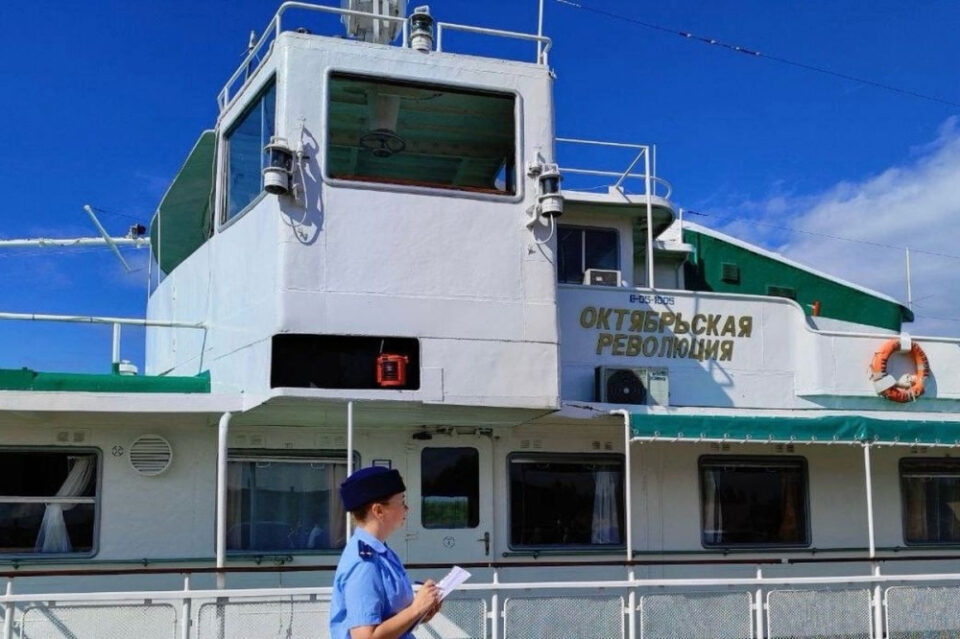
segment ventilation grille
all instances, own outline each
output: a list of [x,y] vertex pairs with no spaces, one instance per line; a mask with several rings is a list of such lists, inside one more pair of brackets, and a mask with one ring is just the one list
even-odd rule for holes
[[790,287],[774,285],[767,285],[767,295],[787,298],[792,300],[796,300],[796,291],[794,288]]
[[168,441],[157,435],[144,435],[135,440],[130,446],[129,455],[130,464],[138,473],[144,476],[156,476],[167,470],[172,460],[172,449]]
[[740,269],[738,265],[734,263],[721,263],[721,280],[726,283],[739,284],[740,282]]

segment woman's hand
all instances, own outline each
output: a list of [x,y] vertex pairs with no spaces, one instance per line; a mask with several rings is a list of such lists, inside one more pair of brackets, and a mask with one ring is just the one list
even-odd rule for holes
[[442,601],[438,601],[433,608],[428,611],[424,616],[421,621],[421,623],[426,623],[430,621],[440,610],[442,606]]
[[419,615],[428,615],[432,616],[431,611],[435,614],[435,608],[439,610],[440,598],[440,593],[434,580],[427,580],[419,589],[414,598],[412,605],[418,611]]

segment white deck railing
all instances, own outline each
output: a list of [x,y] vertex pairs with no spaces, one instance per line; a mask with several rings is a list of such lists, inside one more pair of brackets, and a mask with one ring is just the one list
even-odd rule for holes
[[[418,637],[497,639],[501,637],[595,637],[655,639],[673,637],[755,638],[840,636],[873,639],[912,636],[956,636],[960,631],[960,574],[937,574],[787,578],[765,578],[758,574],[756,578],[726,579],[630,579],[618,581],[467,583],[447,601],[439,615],[415,633]],[[191,590],[188,576],[183,590],[119,592],[16,594],[11,580],[0,600],[3,617],[3,639],[118,639],[124,636],[139,639],[249,639],[325,637],[329,619],[330,588]]]
[[[371,18],[379,22],[399,23],[401,28],[400,48],[409,48],[408,16],[392,16],[352,10],[337,6],[329,6],[305,2],[289,1],[282,4],[258,40],[250,46],[247,56],[228,80],[218,96],[218,104],[222,114],[271,54],[274,42],[283,30],[283,15],[293,9],[344,16]],[[478,34],[537,42],[537,54],[536,63],[544,66],[548,65],[548,55],[552,45],[551,39],[545,36],[444,22],[436,22],[436,51],[442,52],[443,30],[468,32]]]
[[[650,194],[668,200],[672,192],[672,185],[667,181],[656,176],[656,146],[652,145],[612,142],[573,138],[556,137],[555,142],[563,144],[600,147],[607,149],[623,149],[631,152],[632,159],[626,169],[622,171],[600,169],[571,167],[563,163],[558,164],[561,174],[605,177],[614,179],[609,186],[618,189],[626,189],[626,181],[640,181],[643,186],[640,195],[645,195],[647,188],[646,183],[648,176],[645,168],[649,166]],[[639,173],[634,170],[639,166],[645,171]],[[558,158],[563,154],[557,152]]]

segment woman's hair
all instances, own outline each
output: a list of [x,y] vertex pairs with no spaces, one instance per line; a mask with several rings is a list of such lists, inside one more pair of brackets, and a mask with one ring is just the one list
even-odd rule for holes
[[382,505],[387,505],[394,495],[400,493],[396,493],[393,495],[389,495],[383,498],[369,502],[353,510],[349,511],[352,517],[359,522],[363,522],[367,517],[373,505],[378,503]]

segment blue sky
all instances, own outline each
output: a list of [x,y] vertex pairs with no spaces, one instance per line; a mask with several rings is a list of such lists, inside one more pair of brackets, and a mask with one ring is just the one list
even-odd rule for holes
[[[959,246],[960,180],[960,108],[904,96],[643,28],[630,18],[711,37],[777,56],[960,103],[959,3],[934,0],[918,4],[879,0],[870,2],[670,1],[581,0],[582,8],[547,0],[545,30],[556,41],[550,62],[556,71],[556,116],[558,135],[658,144],[659,174],[672,182],[678,205],[707,215],[689,218],[762,244],[815,267],[905,299],[902,251],[875,245],[913,246],[917,333],[960,334]],[[263,29],[278,3],[222,1],[151,3],[62,1],[0,5],[0,19],[8,27],[0,46],[4,125],[0,140],[1,238],[93,235],[81,205],[94,204],[111,233],[123,234],[131,223],[146,222],[200,131],[215,123],[217,92],[241,60],[250,29]],[[127,274],[107,251],[8,250],[0,253],[0,311],[143,316],[146,272]],[[109,368],[109,329],[0,322],[0,366],[101,372]],[[536,28],[536,2],[448,0],[431,5],[437,19],[531,32]],[[445,44],[451,51],[532,58],[532,47],[467,35],[450,35]],[[128,330],[123,343],[123,356],[142,363],[142,330]],[[145,267],[145,251],[130,256],[135,267]],[[588,9],[621,15],[617,20]]]

